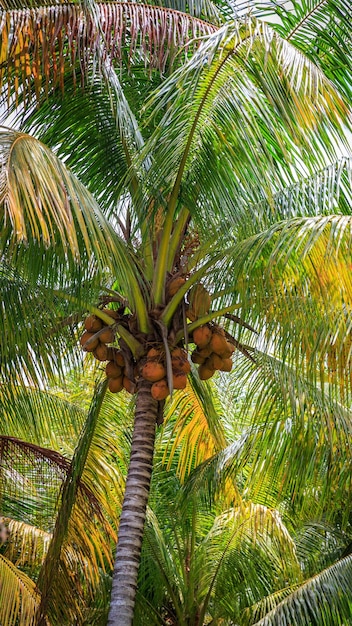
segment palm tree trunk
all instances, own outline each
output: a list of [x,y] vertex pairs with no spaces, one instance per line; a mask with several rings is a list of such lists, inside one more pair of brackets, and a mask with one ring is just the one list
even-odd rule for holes
[[142,541],[152,470],[156,423],[158,408],[158,402],[153,399],[150,393],[151,384],[142,379],[139,383],[138,387],[136,409],[130,461],[126,483],[124,499],[120,520],[109,615],[108,620],[108,626],[132,626]]

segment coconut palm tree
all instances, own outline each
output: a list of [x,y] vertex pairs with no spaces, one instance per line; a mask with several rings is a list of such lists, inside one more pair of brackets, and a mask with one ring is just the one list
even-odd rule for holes
[[[261,348],[305,374],[305,378],[339,401],[349,398],[349,295],[350,161],[345,159],[322,170],[328,158],[336,158],[337,143],[346,142],[350,100],[349,3],[330,0],[279,10],[281,24],[272,26],[253,14],[233,15],[234,7],[195,2],[189,15],[170,8],[134,4],[77,4],[23,8],[8,2],[3,8],[1,39],[1,85],[11,107],[19,107],[22,130],[1,129],[1,251],[11,308],[2,310],[6,338],[1,354],[7,378],[39,379],[59,364],[65,373],[58,337],[67,337],[84,310],[90,312],[83,348],[110,359],[110,390],[137,392],[130,464],[120,522],[109,624],[131,625],[152,465],[156,422],[162,422],[164,398],[176,387],[186,387],[188,344],[197,344],[193,358],[203,379],[211,376],[215,369],[230,369],[229,357],[236,348],[251,361],[255,332]],[[23,296],[27,288],[31,300],[41,304],[35,316]],[[10,332],[17,318],[22,333],[15,345]],[[174,55],[183,46],[183,55]]]

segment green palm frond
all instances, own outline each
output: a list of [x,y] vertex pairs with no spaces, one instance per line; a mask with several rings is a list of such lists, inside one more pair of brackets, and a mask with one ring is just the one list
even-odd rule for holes
[[[75,337],[74,328],[79,318],[72,312],[72,304],[53,296],[47,285],[34,284],[29,277],[22,275],[3,259],[0,271],[0,288],[2,303],[0,310],[0,323],[3,330],[3,340],[0,347],[0,364],[1,380],[24,380],[26,385],[29,381],[43,381],[55,372],[64,370],[63,360],[72,366],[78,366],[81,357],[76,349],[77,340]],[[77,299],[80,300],[85,290],[88,296],[88,289],[82,286],[77,288]],[[87,280],[90,296],[96,291],[98,298],[98,292],[91,281]],[[6,402],[9,392],[5,387],[1,394],[1,403]],[[39,259],[33,261],[37,266],[37,271],[41,272],[44,268]],[[76,308],[83,313],[85,307],[80,303]]]
[[[37,242],[38,248],[56,244],[60,247],[65,255],[71,254],[75,259],[85,258],[87,250],[89,256],[93,254],[104,267],[118,245],[114,239],[112,229],[103,218],[97,203],[82,184],[71,174],[60,160],[43,144],[29,135],[2,127],[0,131],[0,142],[2,157],[2,170],[0,196],[2,230],[3,228],[2,250],[9,246],[12,239],[19,242]],[[126,250],[120,243],[120,254],[127,256]]]
[[[60,160],[45,146],[29,135],[3,128],[0,131],[0,149],[3,155],[2,181],[0,199],[2,232],[1,249],[8,261],[26,270],[26,276],[31,276],[32,281],[38,280],[38,275],[44,284],[56,277],[55,268],[61,265],[61,281],[63,276],[69,281],[70,272],[78,280],[76,266],[82,281],[81,267],[85,267],[84,273],[106,271],[108,267],[119,276],[130,305],[134,307],[143,327],[147,326],[145,304],[141,296],[141,283],[136,264],[127,245],[117,234],[101,213],[98,203],[83,185],[71,174]],[[55,293],[66,299],[76,302],[74,294],[69,294],[74,288],[71,281],[70,287]]]
[[285,626],[293,622],[299,626],[310,624],[346,623],[345,620],[350,620],[351,614],[350,593],[352,570],[352,557],[349,556],[335,563],[323,571],[293,590],[285,590],[265,599],[257,609],[250,623],[256,626]]
[[[225,489],[229,479],[236,482],[241,493],[245,493],[247,497],[266,506],[277,507],[281,502],[285,512],[285,520],[291,524],[295,518],[322,520],[333,524],[337,514],[340,528],[348,528],[350,512],[349,503],[351,462],[349,441],[351,436],[351,417],[349,408],[338,403],[335,398],[305,379],[300,367],[292,367],[273,357],[256,351],[256,367],[241,357],[237,358],[232,383],[225,388],[228,399],[229,422],[233,410],[234,430],[234,442],[195,469],[188,482],[187,489],[194,493],[200,493],[208,501],[213,502],[215,495]],[[237,389],[240,380],[241,392]]]
[[17,437],[24,441],[55,450],[61,449],[64,453],[73,454],[72,444],[76,441],[85,418],[85,413],[78,403],[70,402],[65,398],[61,398],[55,393],[26,386],[0,385],[0,430],[2,434],[12,437]]
[[[155,167],[149,172],[148,183],[150,191],[162,188],[172,191],[169,202],[181,189],[181,199],[186,206],[195,211],[197,203],[208,216],[207,193],[219,186],[234,207],[243,190],[255,201],[263,190],[269,199],[275,189],[282,188],[292,175],[289,162],[296,157],[310,168],[315,163],[323,165],[327,153],[334,154],[332,136],[341,134],[340,121],[348,118],[347,106],[315,65],[263,23],[249,19],[243,22],[229,23],[207,39],[190,60],[166,81],[153,100],[156,113],[168,109],[146,149],[153,156]],[[214,228],[218,229],[222,217],[210,195],[211,213],[219,219]],[[189,180],[196,181],[202,180],[202,186],[189,184]],[[215,158],[218,167],[209,167]],[[221,147],[223,153],[220,160],[218,151]]]
[[306,0],[303,2],[293,1],[289,9],[285,3],[276,3],[276,11],[281,19],[280,25],[276,26],[282,35],[303,51],[319,65],[330,79],[350,98],[351,94],[351,78],[352,74],[351,53],[351,31],[349,27],[352,18],[351,3],[347,0]]
[[[156,490],[152,494],[153,513],[149,510],[140,580],[140,592],[147,602],[150,623],[162,623],[172,616],[177,616],[177,623],[186,626],[187,619],[195,619],[196,614],[204,624],[211,614],[213,620],[238,615],[237,598],[233,588],[238,589],[242,581],[242,601],[246,607],[245,595],[259,597],[264,582],[263,571],[267,574],[265,589],[274,589],[273,578],[284,580],[288,572],[298,581],[300,576],[294,544],[278,513],[262,506],[244,502],[218,515],[204,506],[198,498],[187,497],[182,505],[182,495],[174,475],[161,472],[160,479],[154,482]],[[140,610],[137,614],[143,625],[149,622],[142,617],[142,598],[139,598]],[[170,496],[177,496],[175,503]]]
[[[48,615],[58,623],[67,612],[67,616],[71,615],[71,620],[77,613],[77,603],[71,604],[77,592],[70,584],[67,574],[67,566],[61,556],[68,533],[74,506],[78,513],[81,508],[77,499],[80,480],[82,476],[91,444],[102,403],[107,387],[107,380],[99,385],[93,398],[86,421],[70,465],[70,469],[62,488],[61,500],[50,545],[38,579],[38,586],[41,591],[41,600],[39,610],[38,624],[44,624]],[[63,586],[68,603],[62,607],[62,596],[59,588]],[[86,523],[88,518],[84,516]]]
[[12,626],[17,623],[20,626],[34,626],[40,598],[36,590],[35,583],[26,575],[15,567],[10,561],[0,554],[0,618],[3,626]]
[[[111,102],[105,91],[101,80],[97,77],[83,90],[75,88],[72,80],[67,77],[65,85],[65,92],[56,98],[55,105],[51,99],[44,100],[39,107],[31,107],[25,113],[25,121],[21,120],[21,128],[26,130],[55,151],[59,158],[63,159],[66,165],[94,195],[107,216],[113,212],[116,217],[119,210],[120,195],[124,190],[124,181],[128,167],[121,137],[111,110]],[[138,96],[137,90],[127,95],[133,98]],[[150,80],[151,86],[156,84]],[[129,133],[125,130],[124,135]]]

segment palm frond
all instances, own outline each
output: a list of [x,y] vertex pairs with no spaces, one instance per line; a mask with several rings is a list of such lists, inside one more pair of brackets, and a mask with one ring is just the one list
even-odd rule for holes
[[[256,612],[251,622],[255,626],[287,626],[293,622],[299,626],[305,626],[310,623],[320,624],[337,623],[343,623],[351,618],[350,591],[352,576],[352,556],[342,559],[307,581],[287,595],[287,590],[265,599],[261,606],[257,607]],[[272,605],[276,605],[266,614]]]
[[[80,267],[84,267],[83,275],[110,269],[119,276],[130,304],[134,306],[142,326],[146,324],[146,310],[141,294],[140,279],[135,262],[128,247],[104,217],[96,200],[51,151],[33,137],[4,128],[0,130],[0,151],[2,155],[2,165],[0,195],[0,209],[2,237],[0,242],[2,251],[11,265],[19,265],[34,282],[40,277],[43,284],[56,279],[55,267],[61,264],[61,279],[70,275],[83,277]],[[75,291],[73,283],[61,296],[65,299],[75,298],[69,290]],[[76,287],[80,291],[78,279]],[[44,271],[49,272],[43,276]]]
[[198,378],[195,374],[190,377],[190,383],[184,392],[175,394],[173,399],[167,404],[164,415],[165,424],[163,437],[166,441],[163,457],[163,461],[168,471],[173,465],[174,457],[177,456],[176,472],[182,483],[189,474],[193,468],[225,446],[225,436],[220,417],[221,412],[217,399],[213,396],[208,386],[199,382]]
[[72,444],[76,441],[85,418],[85,413],[83,409],[78,403],[70,402],[65,398],[61,398],[52,392],[21,385],[17,386],[2,384],[0,388],[0,430],[2,434],[12,437],[16,437],[24,441],[55,450],[60,450],[65,454],[71,455],[73,453]]
[[19,626],[34,626],[40,598],[36,590],[35,583],[25,574],[15,567],[10,561],[0,554],[0,618],[3,626],[14,626],[14,624],[19,624]]
[[349,27],[352,18],[351,3],[347,0],[306,0],[303,2],[293,1],[289,9],[285,3],[276,3],[276,12],[281,19],[280,25],[276,26],[282,35],[303,51],[308,56],[321,66],[326,74],[349,99],[351,95],[351,87],[352,67],[350,49],[351,51],[351,31]]
[[[346,529],[349,523],[350,509],[348,505],[351,486],[349,477],[352,462],[349,443],[351,435],[351,417],[349,408],[342,405],[331,395],[305,379],[300,366],[294,367],[257,350],[255,366],[241,357],[237,357],[232,382],[227,387],[229,422],[233,411],[234,442],[194,470],[188,482],[187,489],[194,493],[199,493],[209,502],[213,502],[215,494],[224,489],[229,479],[236,481],[241,493],[256,502],[272,507],[284,506],[286,522],[293,523],[293,519],[322,520],[333,523],[337,514],[341,529]],[[241,381],[241,391],[237,389]]]
[[[79,66],[83,71],[82,77],[95,56],[96,50],[100,45],[100,33],[93,20],[88,17],[82,5],[76,4],[58,4],[39,8],[2,10],[1,19],[1,38],[0,45],[2,65],[0,76],[0,90],[16,94],[23,88],[25,100],[30,100],[33,91],[38,99],[42,93],[47,93],[54,86],[62,90],[66,71],[75,75],[75,68]],[[132,2],[122,3],[98,3],[96,7],[103,30],[105,52],[113,59],[120,63],[126,50],[129,63],[133,63],[133,58],[136,54],[142,56],[148,66],[164,71],[167,63],[171,65],[180,49],[194,50],[194,38],[214,32],[215,26],[186,14],[175,10]]]
[[[342,135],[341,120],[348,120],[348,110],[345,103],[319,69],[302,54],[263,23],[249,19],[243,22],[229,23],[208,38],[190,60],[167,80],[152,101],[156,113],[167,110],[146,148],[146,153],[153,153],[154,163],[148,174],[148,189],[152,193],[161,188],[173,195],[180,190],[182,203],[197,215],[204,209],[204,223],[210,229],[208,215],[213,216],[214,224],[211,236],[218,230],[222,217],[222,205],[215,203],[212,195],[219,184],[224,197],[224,202],[235,209],[237,200],[243,192],[254,201],[264,192],[268,198],[277,190],[285,186],[292,176],[290,160],[296,158],[295,165],[306,162],[307,167],[326,162],[326,153],[334,154],[333,135]],[[215,158],[218,167],[212,167]]]
[[[97,388],[79,441],[70,465],[70,470],[63,485],[60,506],[53,533],[53,537],[47,554],[39,575],[38,586],[41,591],[41,600],[39,610],[38,624],[44,624],[48,614],[55,621],[60,621],[60,616],[65,615],[65,611],[74,616],[77,612],[77,606],[73,605],[68,598],[75,599],[75,590],[71,588],[66,570],[63,577],[61,571],[67,569],[62,558],[62,552],[67,535],[73,508],[76,502],[79,485],[93,437],[97,421],[107,386],[107,380]],[[64,586],[69,595],[65,594],[68,601],[67,607],[62,607],[62,597],[59,591],[58,581],[62,578]],[[78,512],[80,507],[77,507]]]
[[9,530],[9,537],[4,554],[4,556],[21,569],[25,569],[27,574],[30,573],[36,575],[39,567],[43,561],[49,545],[52,535],[40,528],[24,522],[8,518],[1,518],[1,522],[6,524]]

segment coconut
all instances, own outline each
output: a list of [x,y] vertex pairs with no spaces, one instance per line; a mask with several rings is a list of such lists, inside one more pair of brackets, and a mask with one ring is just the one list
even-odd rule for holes
[[185,284],[186,280],[182,277],[178,276],[171,279],[167,286],[166,291],[167,298],[171,298],[179,291],[180,287]]
[[211,350],[210,344],[205,348],[197,350],[201,357],[202,357],[205,359],[209,357],[212,353],[212,348]]
[[183,348],[177,347],[173,349],[171,353],[171,359],[182,359],[187,358],[187,353]]
[[81,345],[84,351],[91,352],[93,352],[97,347],[99,343],[99,342],[98,338],[93,341],[88,345],[86,345],[89,339],[90,340],[93,336],[94,338],[94,333],[84,332],[80,340]]
[[215,371],[215,370],[209,367],[208,366],[206,361],[205,363],[200,365],[198,369],[198,374],[200,379],[202,380],[206,380],[210,379],[213,375]]
[[155,361],[147,361],[142,369],[142,375],[144,379],[151,382],[155,382],[160,380],[165,377],[166,373],[164,366],[160,363]]
[[220,370],[222,366],[223,362],[223,360],[218,354],[214,353],[213,352],[207,360],[207,367],[209,367],[209,369]]
[[114,331],[109,327],[106,327],[103,331],[99,336],[99,340],[103,343],[110,343],[114,341],[115,335]]
[[173,375],[173,386],[175,390],[183,389],[186,387],[187,383],[187,375],[182,372],[174,372]]
[[151,394],[154,399],[160,401],[165,399],[169,394],[169,389],[167,383],[168,382],[164,379],[161,380],[154,383],[153,384],[151,388]]
[[209,293],[206,289],[202,284],[198,283],[191,288],[188,294],[188,301],[192,309],[198,318],[208,313],[211,305],[211,299]]
[[233,347],[233,345],[228,342],[226,342],[226,349],[221,353],[221,357],[224,359],[226,359],[230,358],[234,350]]
[[123,378],[123,386],[125,389],[127,391],[132,394],[136,392],[136,386],[134,382],[129,379],[125,376]]
[[94,333],[100,330],[103,326],[103,324],[101,320],[94,315],[89,315],[85,320],[84,324],[85,328],[88,332]]
[[197,328],[193,331],[193,340],[196,345],[201,349],[206,347],[209,343],[212,337],[212,333],[210,329],[206,324],[205,326],[201,326]]
[[[189,374],[191,370],[191,366],[188,360],[189,359],[184,359],[179,363],[177,367],[178,367],[179,371],[185,374]],[[175,368],[175,371],[177,371],[177,368]]]
[[171,357],[172,367],[173,371],[179,371],[187,374],[191,371],[191,367],[189,362],[187,352],[183,349],[177,348],[172,352]]
[[114,361],[120,368],[124,368],[125,366],[125,360],[122,351],[114,347],[109,347],[108,349],[107,347],[108,356],[109,360]]
[[117,378],[121,376],[122,374],[122,368],[113,361],[109,361],[106,366],[105,371],[106,374],[108,378]]
[[224,358],[226,359],[222,359],[222,365],[219,369],[222,371],[229,372],[231,371],[233,364],[231,358]]
[[192,307],[188,307],[186,312],[187,314],[188,319],[193,322],[197,320],[198,317],[194,311]]
[[109,389],[112,393],[116,393],[120,392],[123,388],[124,386],[123,382],[123,378],[124,377],[120,376],[115,378],[110,378],[109,381],[108,385]]
[[147,359],[150,360],[156,360],[160,358],[161,356],[161,350],[155,348],[151,348],[148,352],[147,355]]
[[193,363],[198,364],[202,364],[205,362],[206,358],[207,357],[202,356],[198,350],[194,350],[191,356],[191,359]]
[[110,349],[105,344],[98,342],[98,346],[96,348],[93,352],[94,357],[98,360],[101,361],[105,361],[109,359],[110,357],[109,351]]
[[218,332],[214,332],[211,339],[210,343],[211,351],[221,356],[225,353],[228,352],[228,348],[226,339],[222,334]]

